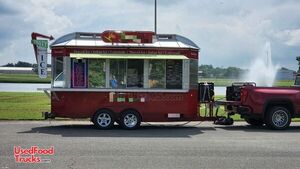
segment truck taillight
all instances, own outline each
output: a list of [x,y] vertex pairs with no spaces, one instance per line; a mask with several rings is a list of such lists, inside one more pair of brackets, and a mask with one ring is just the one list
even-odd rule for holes
[[241,102],[246,102],[247,97],[248,95],[248,91],[242,88],[241,91]]

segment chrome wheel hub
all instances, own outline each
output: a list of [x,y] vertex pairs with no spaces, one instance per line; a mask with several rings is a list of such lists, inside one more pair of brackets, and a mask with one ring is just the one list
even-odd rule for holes
[[99,116],[97,117],[97,121],[98,123],[101,127],[105,127],[109,126],[109,125],[111,122],[111,118],[109,114],[105,113],[103,113],[99,114]]
[[124,123],[127,127],[131,128],[136,126],[137,122],[138,121],[136,116],[133,114],[127,114],[124,118]]
[[272,118],[272,120],[275,126],[277,127],[281,127],[285,126],[288,122],[288,116],[286,112],[282,110],[278,110],[274,112]]

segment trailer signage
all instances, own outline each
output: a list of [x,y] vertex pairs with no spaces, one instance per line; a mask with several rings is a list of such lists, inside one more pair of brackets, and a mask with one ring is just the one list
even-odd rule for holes
[[83,50],[75,49],[77,50],[69,51],[71,53],[89,54],[153,54],[170,55],[178,55],[182,53],[178,51],[166,50],[151,50],[147,49],[147,50],[138,49],[132,50],[134,49],[128,50]]
[[104,31],[101,35],[102,39],[104,42],[113,43],[152,43],[153,41],[154,32],[146,31],[124,31]]
[[36,45],[38,48],[43,49],[47,49],[48,47],[48,41],[46,40],[34,40],[36,39],[32,40],[32,44]]
[[38,66],[38,73],[40,78],[47,78],[47,56],[48,40],[38,40],[34,39],[30,42],[35,46],[36,52],[36,54]]
[[47,49],[41,48],[37,48],[37,55],[38,69],[38,73],[40,78],[47,78]]

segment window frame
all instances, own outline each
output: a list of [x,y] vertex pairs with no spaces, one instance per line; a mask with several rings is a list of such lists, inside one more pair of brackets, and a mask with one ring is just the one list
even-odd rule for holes
[[[111,68],[112,61],[117,60],[122,60],[125,62],[124,83],[124,87],[119,87],[114,89],[120,90],[124,89],[133,90],[142,90],[144,89],[156,91],[154,90],[164,90],[168,91],[175,90],[188,90],[192,88],[194,88],[190,85],[191,81],[191,71],[190,73],[191,65],[191,60],[189,59],[180,59],[181,63],[182,63],[181,67],[182,71],[181,84],[182,84],[181,88],[167,88],[167,61],[173,59],[157,59],[164,62],[164,76],[163,78],[164,82],[164,86],[162,87],[156,88],[150,87],[150,67],[151,60],[155,61],[156,59],[142,59],[140,60],[143,60],[143,79],[142,84],[143,82],[143,87],[128,87],[128,62],[133,59],[103,59],[104,65],[103,70],[105,70],[104,75],[105,76],[104,81],[105,79],[104,87],[91,87],[89,83],[89,68],[91,60],[97,60],[100,58],[95,58],[97,59],[86,59],[88,63],[87,74],[87,88],[90,89],[112,89],[111,84],[110,82],[112,73]],[[57,64],[53,64],[54,63],[56,58],[52,60],[52,62],[54,70],[55,69],[56,69]],[[55,73],[55,71],[52,72],[52,77],[54,77]],[[52,80],[51,86],[53,87],[54,79]],[[70,67],[70,73],[72,70],[71,65]],[[66,80],[69,77],[65,77],[65,82]],[[70,59],[70,62],[72,62],[72,59]],[[74,88],[70,86],[69,86],[69,88]],[[63,62],[63,66],[65,66]],[[186,84],[184,83],[188,83],[188,85]],[[65,57],[60,57],[63,58]]]
[[[54,88],[63,88],[65,87],[66,79],[64,69],[64,58],[66,57],[61,56],[59,57],[52,57],[55,59],[51,60],[53,67],[52,67],[53,69],[51,75],[52,75],[51,80],[52,78],[51,83],[51,87]],[[64,76],[63,80],[62,81],[62,85],[58,86],[55,85],[55,82],[59,82],[55,80],[59,78],[59,77],[63,76]],[[60,72],[58,73],[57,74],[57,69],[58,65],[57,64],[59,61],[62,67]],[[61,60],[59,59],[57,58],[61,58]]]

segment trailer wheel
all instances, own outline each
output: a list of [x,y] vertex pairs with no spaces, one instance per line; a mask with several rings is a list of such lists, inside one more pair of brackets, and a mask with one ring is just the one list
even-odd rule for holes
[[93,118],[93,122],[96,127],[100,129],[110,129],[114,124],[114,114],[110,111],[106,109],[102,109],[104,110],[100,110],[96,112]]
[[284,107],[278,106],[274,106],[276,107],[272,107],[267,113],[266,118],[266,122],[267,126],[271,128],[271,129],[275,129],[280,130],[288,128],[291,122],[291,114],[289,110]]
[[122,112],[120,120],[120,124],[122,127],[122,128],[130,130],[139,128],[141,122],[141,118],[139,113],[137,111],[133,110],[127,110],[123,112]]
[[249,125],[256,126],[262,126],[264,124],[263,120],[259,119],[251,118],[245,118],[245,120]]

